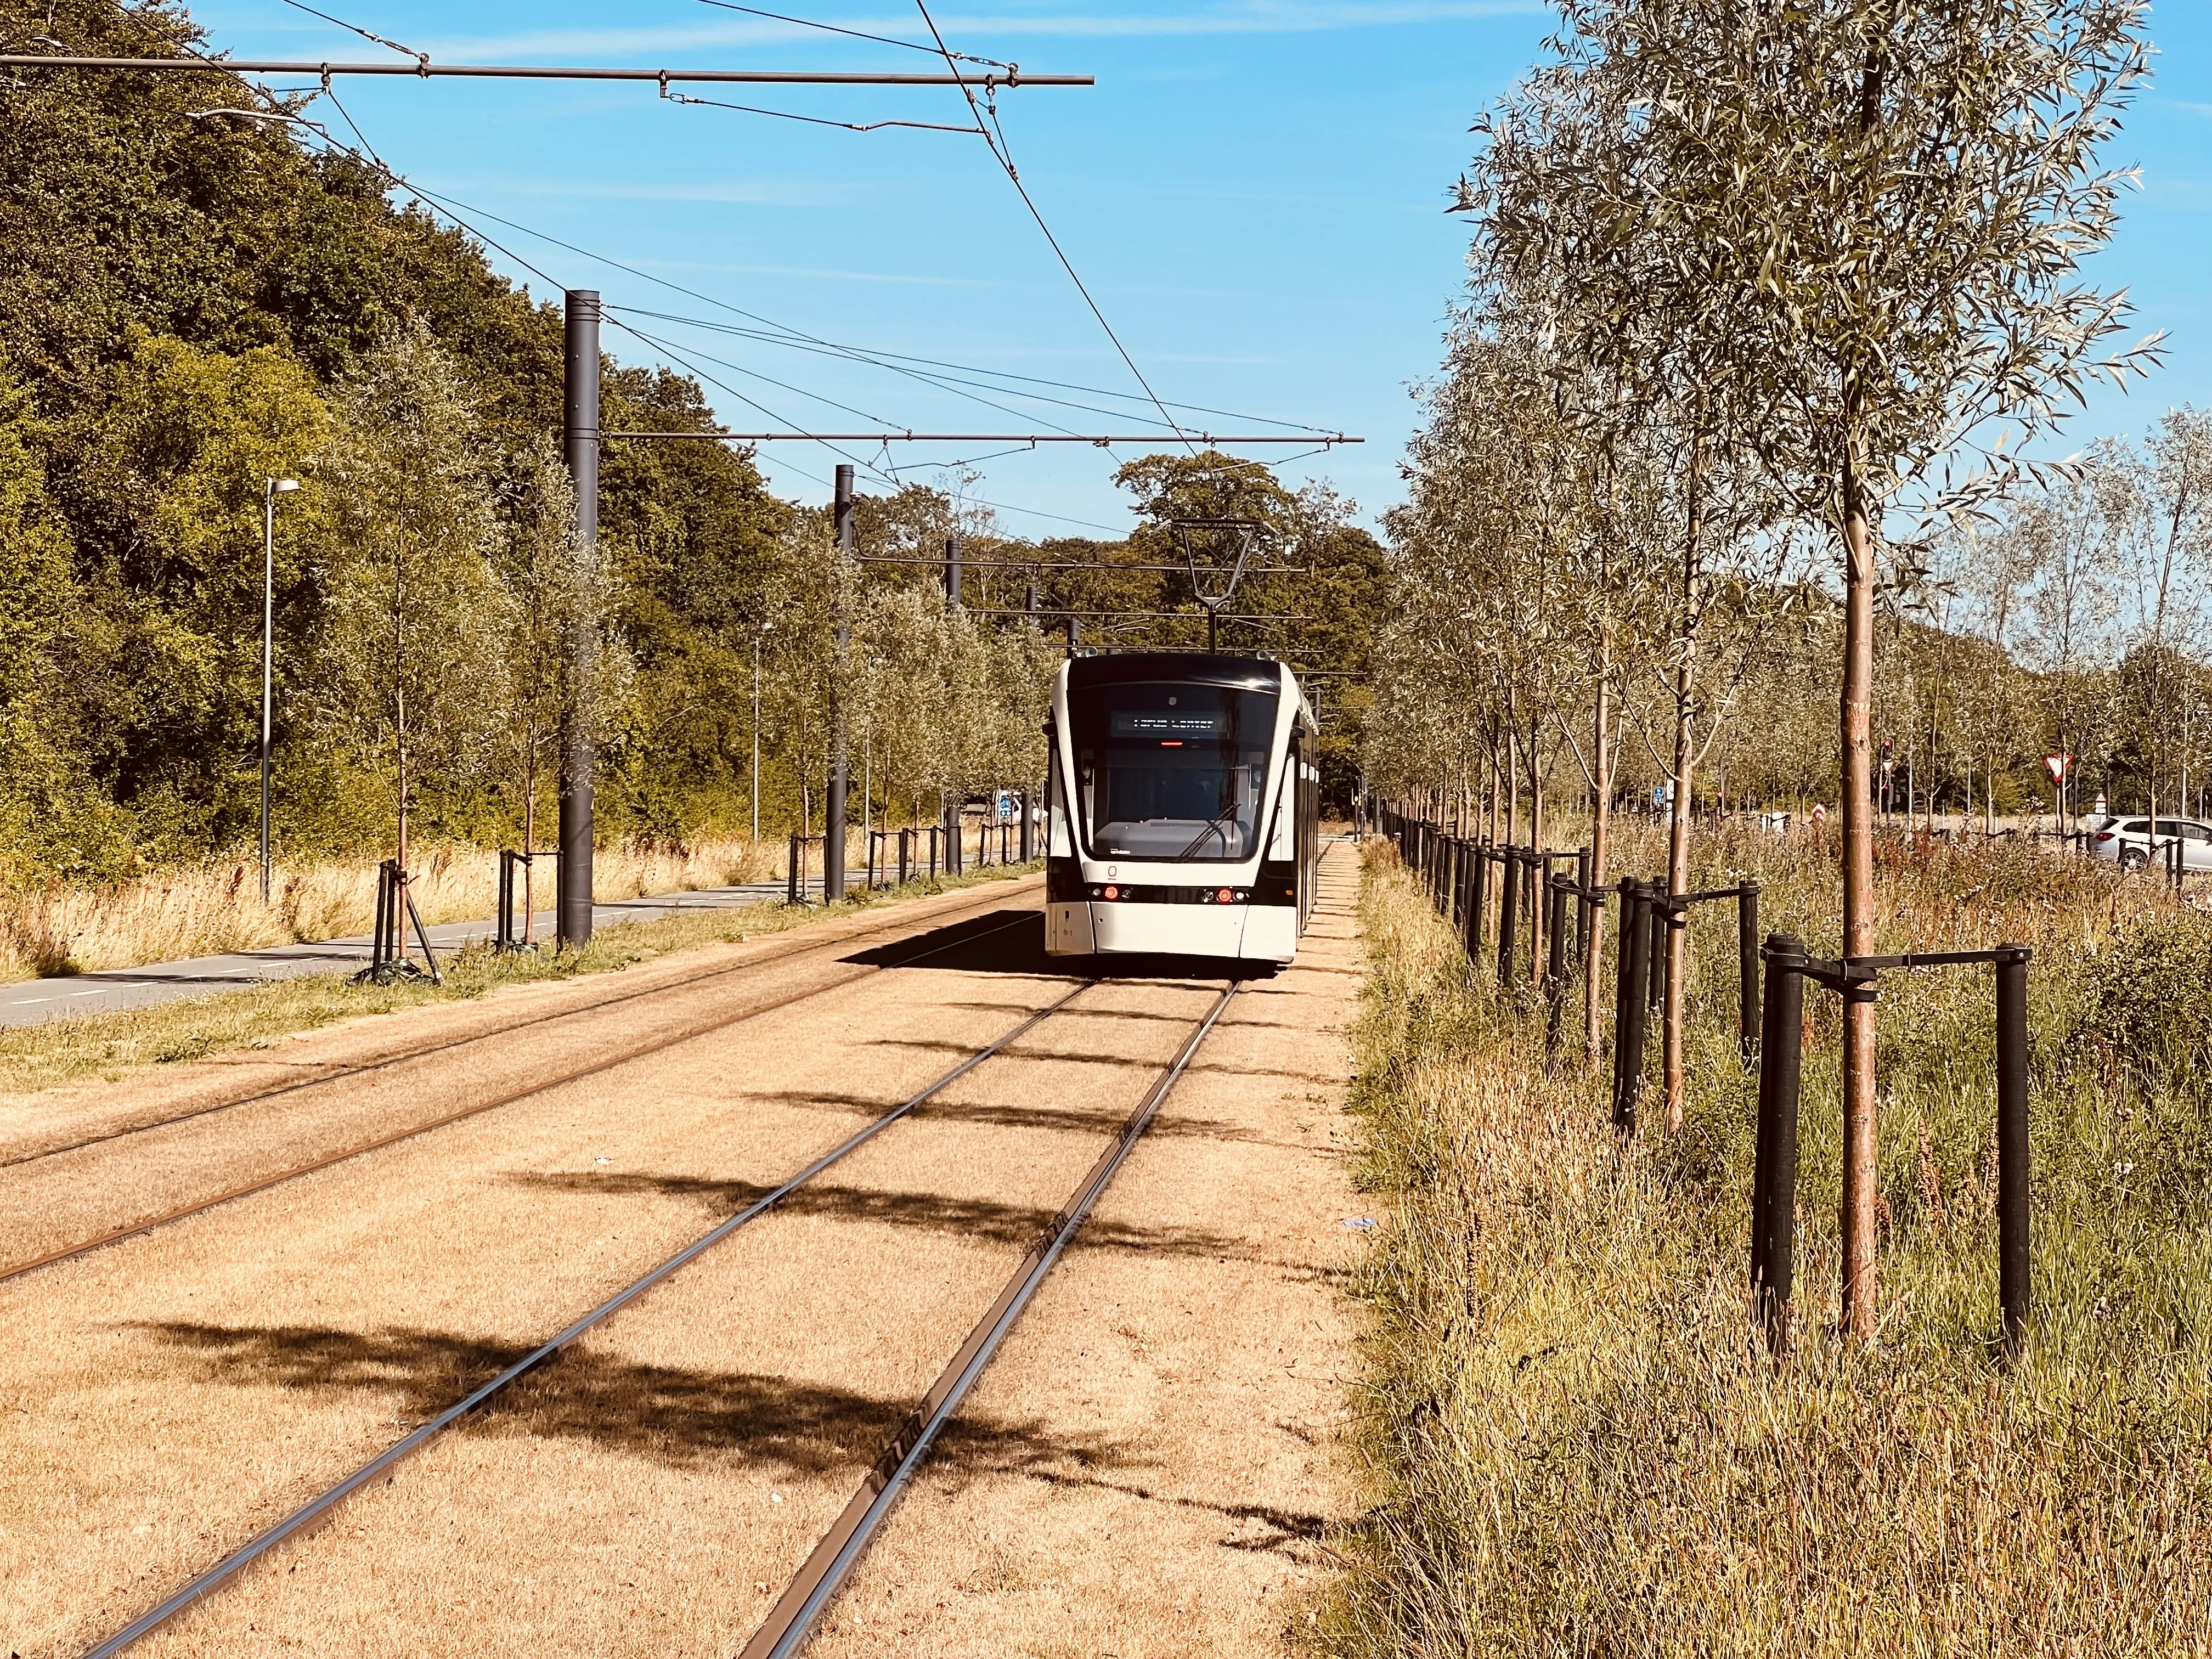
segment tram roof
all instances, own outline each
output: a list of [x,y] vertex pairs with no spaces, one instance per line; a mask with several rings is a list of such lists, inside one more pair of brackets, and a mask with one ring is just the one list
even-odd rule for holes
[[1070,688],[1138,683],[1182,682],[1232,688],[1277,690],[1284,685],[1284,665],[1272,659],[1189,653],[1148,652],[1074,658],[1066,664]]

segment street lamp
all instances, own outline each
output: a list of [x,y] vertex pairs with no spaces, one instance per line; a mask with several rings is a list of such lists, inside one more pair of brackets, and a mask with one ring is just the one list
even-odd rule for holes
[[273,668],[273,562],[275,500],[277,495],[298,491],[301,486],[294,478],[270,478],[264,481],[264,586],[263,673],[259,754],[259,884],[261,902],[266,906],[270,898],[270,823],[271,719]]
[[751,839],[757,847],[760,837],[759,802],[761,649],[765,636],[773,628],[772,622],[763,621],[758,624],[753,648],[753,665],[750,780],[751,790]]

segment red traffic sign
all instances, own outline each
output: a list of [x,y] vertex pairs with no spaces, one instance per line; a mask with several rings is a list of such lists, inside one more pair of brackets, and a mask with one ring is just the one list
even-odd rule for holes
[[2063,754],[2054,753],[2045,756],[2045,764],[2055,782],[2063,782],[2066,773],[2069,770],[2073,758],[2070,753]]

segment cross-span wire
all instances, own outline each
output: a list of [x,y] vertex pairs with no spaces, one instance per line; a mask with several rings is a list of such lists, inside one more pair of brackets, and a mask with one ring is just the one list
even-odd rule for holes
[[[773,343],[790,344],[804,342],[804,347],[874,365],[929,385],[937,383],[933,377],[878,359],[868,352],[808,334],[596,252],[447,196],[410,184],[410,191],[439,203],[453,216],[464,212],[499,223],[548,243],[758,323],[786,337]],[[1029,416],[970,392],[955,394],[1024,419]]]
[[[301,120],[295,117],[287,117],[293,122],[315,131],[331,147],[351,155],[356,161],[370,166],[434,211],[441,210],[465,228],[522,268],[531,272],[551,287],[559,288],[563,286],[560,280],[490,236],[477,226],[468,222],[455,209],[491,218],[497,222],[552,244],[627,271],[677,292],[682,293],[763,325],[767,328],[777,331],[784,338],[764,336],[753,337],[772,343],[787,344],[800,343],[824,352],[844,356],[858,361],[869,362],[898,373],[904,373],[927,383],[942,386],[944,389],[956,391],[956,395],[966,396],[971,400],[1011,413],[1018,413],[988,399],[975,397],[972,392],[960,392],[956,390],[957,383],[939,377],[922,374],[899,368],[896,361],[877,362],[878,357],[910,362],[937,363],[942,361],[914,357],[905,354],[886,353],[872,355],[858,349],[841,345],[789,327],[716,299],[713,296],[697,292],[593,252],[563,241],[532,228],[468,205],[426,190],[399,174],[381,159],[357,123],[337,96],[326,79],[319,89],[321,95],[328,96],[353,133],[361,148],[357,150],[337,143],[325,130],[316,124]],[[1143,387],[1146,397],[1160,413],[1165,424],[1183,441],[1187,448],[1192,448],[1188,435],[1181,426],[1167,412],[1167,408],[1134,364],[1085,287],[1038,211],[1020,183],[1018,177],[1003,148],[1003,132],[994,143],[988,132],[982,135],[1009,173],[1010,178],[1042,231],[1079,291],[1139,383]],[[773,378],[717,358],[709,357],[708,361],[714,362],[732,370],[793,392],[796,394],[889,427],[894,424],[884,419],[778,380]],[[428,60],[427,55],[414,52],[410,49],[383,39],[366,30],[300,3],[300,0],[287,0],[287,3],[294,4],[299,9],[406,55],[415,57],[426,64]],[[742,393],[714,376],[708,375],[687,362],[685,367],[692,367],[694,373],[778,423],[799,429],[802,423],[789,422],[764,405]],[[1111,534],[1122,533],[1114,527],[1034,509],[979,501],[979,504],[992,507],[995,509],[1047,519],[1103,531]],[[895,487],[899,487],[901,482],[896,474],[921,469],[918,465],[899,466],[891,465],[886,452],[885,465],[880,467],[854,456],[846,455],[846,459]],[[610,318],[611,321],[680,362],[686,362],[682,355],[666,342],[659,340],[621,322],[618,318]],[[1005,371],[979,368],[968,368],[967,372],[1031,383],[1068,386],[1073,384],[1051,381],[1037,377],[1018,375]],[[950,53],[927,11],[926,4],[921,6],[923,15],[938,42],[938,53],[948,59],[963,58],[966,61],[997,64],[997,60],[970,58],[963,54]],[[1285,422],[1259,416],[1236,416],[1292,429],[1319,432],[1319,428],[1304,426],[1300,423]],[[1007,394],[1035,401],[1064,403],[1067,400],[1042,398],[1034,393],[1025,393],[1014,387],[1002,388]],[[1134,401],[1133,395],[1114,392],[1101,388],[1081,388],[1099,395]],[[235,77],[252,90],[264,97],[270,96],[266,89],[247,81],[242,76]],[[981,112],[976,110],[972,94],[967,94],[963,85],[963,90],[979,122],[983,118]],[[673,319],[691,322],[699,326],[713,328],[727,326],[704,323],[696,319]],[[841,455],[846,454],[836,446],[823,440],[816,440]],[[729,329],[728,332],[750,335],[750,331]],[[708,0],[708,3],[726,3],[726,0]],[[802,471],[801,475],[818,483],[822,482]],[[750,9],[732,6],[727,9],[744,10]],[[1178,404],[1177,407],[1197,408],[1200,406]],[[1295,459],[1303,459],[1304,454],[1320,452],[1305,452]],[[1040,420],[1040,424],[1052,425],[1055,423]],[[890,42],[911,46],[915,43]],[[995,111],[993,111],[993,123],[995,127]],[[1068,428],[1055,427],[1057,430],[1064,432]],[[1010,453],[1017,452],[1010,450],[998,453]],[[947,365],[955,368],[967,368],[960,365]],[[778,15],[763,13],[760,15],[774,16]],[[1224,413],[1228,412],[1210,410],[1205,412]],[[779,21],[795,21],[799,20],[779,19]],[[777,112],[759,112],[773,114]],[[1094,411],[1110,413],[1115,411]],[[968,129],[948,129],[958,131]]]
[[[748,377],[872,422],[895,433],[906,429],[886,418],[780,380],[741,365],[692,349],[694,353],[703,360]],[[634,326],[623,325],[631,332],[642,339],[653,339]],[[612,308],[603,307],[603,313]],[[655,340],[657,346],[663,343]]]
[[[631,307],[623,307],[629,313],[789,349],[871,363],[896,371],[896,363],[937,363],[941,361],[843,345],[817,346],[769,331]],[[1149,413],[1139,414],[978,380],[963,380],[954,374],[929,374],[918,371],[905,371],[927,384],[949,389],[963,386],[979,386],[1034,402],[1158,424],[1158,417]],[[1145,403],[1143,396],[964,365],[942,364],[947,369],[1042,386],[1054,386],[1132,403]],[[1169,406],[1187,411],[1213,415],[1320,437],[1333,436],[1320,428],[1177,402]]]
[[[614,317],[607,320],[659,350],[708,385],[715,386],[768,417],[771,422],[792,430],[804,430],[803,423],[794,422],[697,367],[679,350],[646,334]],[[1063,515],[971,496],[964,498],[995,510],[1044,519],[1099,531],[1117,538],[1127,535],[1127,527],[1109,526]],[[903,488],[903,481],[890,471],[846,450],[827,439],[814,439],[817,443],[896,489]],[[787,462],[778,463],[826,489],[827,482]]]

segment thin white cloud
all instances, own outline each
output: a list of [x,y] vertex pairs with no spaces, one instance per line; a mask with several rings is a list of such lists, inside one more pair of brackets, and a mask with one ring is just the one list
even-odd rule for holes
[[[1236,0],[1231,3],[1181,11],[1071,14],[979,13],[939,16],[939,26],[957,49],[975,50],[997,37],[1132,38],[1318,33],[1548,14],[1547,0]],[[684,52],[720,46],[781,45],[802,40],[832,46],[836,37],[776,22],[726,17],[690,25],[534,31],[490,37],[454,37],[423,45],[435,58],[481,61],[539,55],[556,57],[594,54],[626,58],[650,52]],[[911,15],[896,14],[882,17],[836,17],[838,26],[895,37],[910,37],[915,30]]]
[[720,274],[767,275],[870,283],[955,288],[1006,288],[1017,285],[987,279],[773,265],[726,264],[694,261],[639,259],[630,261],[641,268],[669,271],[686,270]]
[[860,185],[841,185],[832,182],[769,182],[690,185],[638,184],[631,185],[580,183],[559,180],[509,180],[495,187],[435,185],[438,189],[487,191],[494,188],[530,196],[690,204],[805,208],[849,206],[868,196],[868,190]]

